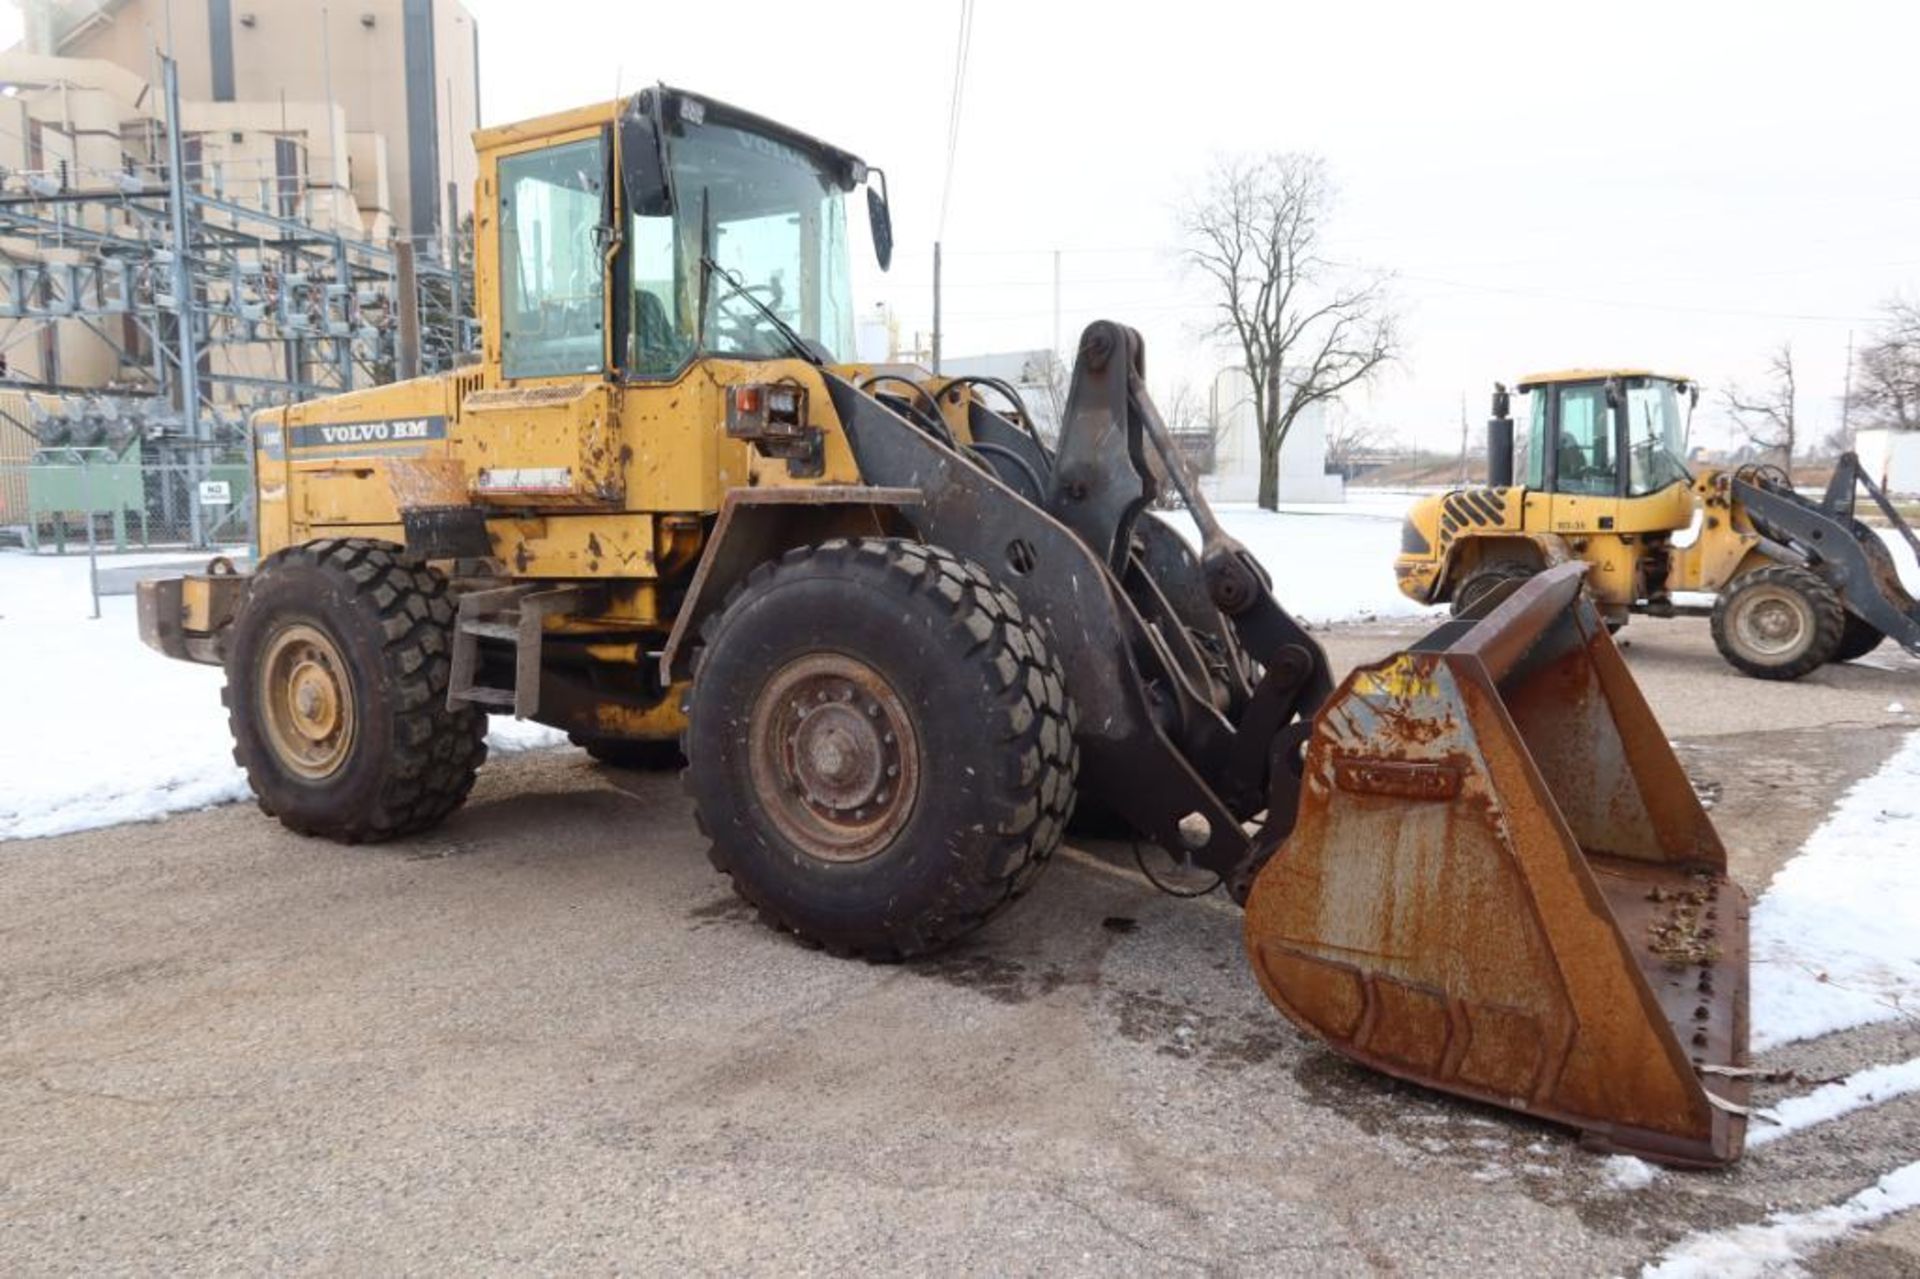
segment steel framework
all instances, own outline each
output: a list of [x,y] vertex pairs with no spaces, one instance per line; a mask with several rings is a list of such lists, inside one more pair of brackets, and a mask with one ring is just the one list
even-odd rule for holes
[[126,166],[125,172],[76,174],[64,163],[49,172],[10,174],[0,192],[0,364],[6,348],[65,321],[85,326],[113,356],[117,371],[104,386],[7,378],[10,388],[32,392],[33,422],[19,423],[44,447],[134,447],[151,461],[179,465],[188,480],[218,458],[245,455],[248,417],[259,408],[450,368],[474,338],[463,271],[441,245],[382,244],[233,199],[194,173],[183,152],[175,68],[169,59],[162,64],[167,120],[155,163]]

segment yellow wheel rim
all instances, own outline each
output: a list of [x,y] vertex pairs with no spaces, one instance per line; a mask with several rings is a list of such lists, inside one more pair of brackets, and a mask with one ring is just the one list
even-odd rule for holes
[[313,625],[293,622],[273,634],[259,665],[256,698],[272,750],[280,763],[291,772],[310,780],[323,780],[339,770],[348,756],[355,740],[356,716],[351,684],[344,662],[334,641]]

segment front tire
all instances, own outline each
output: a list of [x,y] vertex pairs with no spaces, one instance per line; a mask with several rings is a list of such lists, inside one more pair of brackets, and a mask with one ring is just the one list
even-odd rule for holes
[[352,843],[389,840],[433,827],[464,802],[485,754],[486,715],[474,708],[447,709],[453,603],[445,576],[389,544],[363,539],[320,540],[276,553],[261,566],[232,632],[223,697],[239,763],[263,811],[298,833]]
[[1523,581],[1535,575],[1538,571],[1534,566],[1515,560],[1494,560],[1481,565],[1466,575],[1454,591],[1451,610],[1453,616],[1458,617],[1477,605],[1496,589],[1512,582]]
[[1077,755],[1063,673],[1040,628],[982,569],[938,548],[900,540],[836,540],[757,567],[704,627],[688,704],[687,782],[715,864],[768,922],[835,953],[891,961],[935,951],[980,926],[1029,889],[1058,844],[1073,804]]
[[1797,680],[1829,660],[1841,645],[1847,614],[1837,594],[1825,581],[1808,570],[1788,565],[1773,565],[1743,574],[1725,587],[1715,602],[1711,624],[1714,641],[1727,662],[1745,673],[1762,679]]

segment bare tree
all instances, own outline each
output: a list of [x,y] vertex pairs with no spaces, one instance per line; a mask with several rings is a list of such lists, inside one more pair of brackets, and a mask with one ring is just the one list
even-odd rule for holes
[[1192,381],[1182,377],[1169,388],[1161,411],[1163,419],[1171,431],[1184,433],[1205,430],[1206,404]]
[[1791,342],[1782,342],[1768,357],[1766,380],[1760,388],[1746,389],[1737,384],[1730,385],[1722,392],[1725,409],[1753,446],[1772,457],[1785,469],[1791,466],[1796,446],[1796,383]]
[[1859,351],[1849,415],[1855,424],[1901,430],[1920,430],[1920,304],[1896,298],[1883,307],[1883,321],[1870,342]]
[[1327,463],[1345,477],[1352,479],[1352,469],[1363,455],[1377,451],[1387,442],[1387,431],[1349,412],[1329,413],[1325,437]]
[[1204,188],[1181,212],[1186,260],[1209,278],[1216,290],[1217,319],[1212,332],[1237,344],[1251,386],[1260,444],[1259,505],[1269,509],[1277,507],[1279,452],[1295,420],[1306,408],[1370,378],[1400,353],[1397,325],[1383,278],[1341,269],[1320,254],[1324,224],[1333,198],[1323,159],[1303,153],[1274,153],[1220,159]]

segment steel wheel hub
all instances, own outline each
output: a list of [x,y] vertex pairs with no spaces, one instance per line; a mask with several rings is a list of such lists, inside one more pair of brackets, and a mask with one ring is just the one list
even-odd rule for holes
[[356,724],[350,683],[340,653],[332,640],[315,626],[296,622],[275,633],[262,656],[255,694],[268,740],[279,762],[297,775],[317,781],[331,775],[343,764],[353,745]]
[[1799,647],[1810,624],[1802,604],[1797,598],[1784,592],[1763,592],[1742,610],[1739,627],[1742,638],[1751,649],[1757,652],[1774,655],[1792,652]]
[[837,862],[861,861],[882,851],[905,825],[913,809],[919,778],[919,747],[912,720],[904,703],[879,673],[857,659],[838,653],[819,653],[796,660],[775,674],[754,704],[749,731],[756,789],[779,831],[810,857]]

